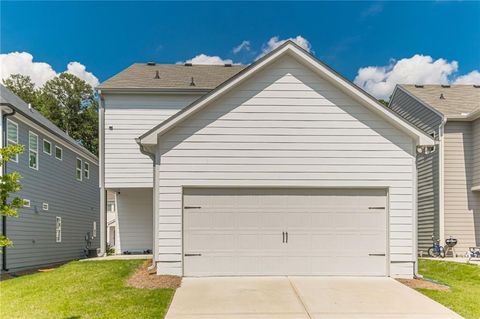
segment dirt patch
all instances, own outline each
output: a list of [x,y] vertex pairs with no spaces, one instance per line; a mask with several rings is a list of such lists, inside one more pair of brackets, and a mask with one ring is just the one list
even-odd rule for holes
[[21,276],[29,275],[34,274],[40,272],[48,272],[52,271],[61,266],[67,263],[68,262],[61,262],[63,263],[59,263],[48,265],[48,268],[36,268],[25,270],[13,272],[3,273],[0,276],[0,281],[2,281],[17,278]]
[[182,278],[178,276],[166,275],[157,275],[148,271],[148,267],[150,266],[152,262],[151,260],[146,260],[143,264],[127,281],[127,284],[132,287],[139,288],[151,289],[164,288],[168,288],[175,289],[180,287]]
[[439,284],[423,279],[396,279],[400,282],[405,285],[406,285],[411,288],[416,289],[418,288],[425,289],[443,291],[448,291],[450,290],[448,286],[443,285]]

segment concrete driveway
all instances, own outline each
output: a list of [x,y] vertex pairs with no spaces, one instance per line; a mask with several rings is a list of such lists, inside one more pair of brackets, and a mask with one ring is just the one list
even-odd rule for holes
[[443,306],[417,292],[390,278],[315,277],[218,277],[216,278],[183,278],[182,287],[177,290],[167,315],[166,319],[185,319],[189,318],[206,319],[243,319],[247,318],[266,319],[288,319],[353,318],[357,319],[398,318],[407,318],[411,319],[420,318],[439,319],[462,318]]

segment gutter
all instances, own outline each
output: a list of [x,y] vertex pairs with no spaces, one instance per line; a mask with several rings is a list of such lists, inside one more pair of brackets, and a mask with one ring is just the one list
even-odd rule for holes
[[[7,121],[7,117],[12,116],[16,113],[15,108],[14,110],[13,107],[11,112],[4,115],[2,115],[2,147],[6,146],[7,144],[7,132],[6,127]],[[2,248],[2,271],[8,272],[7,263],[7,247],[5,246],[3,247]],[[6,216],[2,216],[2,235],[5,236],[7,235],[7,218]],[[7,173],[7,162],[5,162],[2,166],[2,176],[5,176]],[[5,205],[7,203],[5,202],[1,204]]]
[[151,152],[147,150],[141,142],[141,138],[134,139],[139,146],[141,153],[151,158],[153,162],[153,197],[152,195],[153,201],[152,209],[153,217],[153,234],[152,265],[148,267],[148,271],[155,269],[156,267],[158,256],[158,226],[159,222],[158,205],[158,182],[159,178],[157,166],[156,161],[156,154]]
[[95,89],[100,90],[105,94],[126,94],[131,93],[146,94],[144,93],[151,94],[187,94],[185,95],[192,94],[205,94],[213,90],[215,88],[134,88],[136,87],[124,88],[120,87],[114,88],[116,87],[107,88],[99,86]]

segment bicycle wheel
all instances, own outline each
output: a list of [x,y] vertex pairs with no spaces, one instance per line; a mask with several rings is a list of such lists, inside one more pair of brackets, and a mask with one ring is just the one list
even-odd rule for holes
[[438,252],[432,247],[431,246],[428,250],[428,255],[431,257],[436,257],[438,256]]

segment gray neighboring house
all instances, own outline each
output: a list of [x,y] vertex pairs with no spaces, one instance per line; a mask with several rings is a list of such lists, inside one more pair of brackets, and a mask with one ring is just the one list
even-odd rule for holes
[[431,152],[418,154],[417,160],[418,172],[418,245],[419,253],[426,253],[432,242],[431,237],[440,238],[442,244],[451,236],[459,240],[455,248],[457,255],[463,255],[471,246],[480,246],[480,85],[398,85],[393,93],[389,107],[403,117],[425,132],[434,136],[440,144]]
[[25,146],[24,152],[18,156],[17,160],[8,162],[1,174],[17,171],[23,177],[21,181],[23,189],[17,194],[28,202],[24,207],[20,209],[18,218],[8,217],[1,220],[2,233],[7,235],[14,242],[12,247],[4,248],[0,258],[2,272],[29,269],[85,257],[86,239],[90,237],[92,249],[99,247],[99,190],[98,161],[96,157],[5,87],[0,85],[0,96],[2,145],[21,144]]

